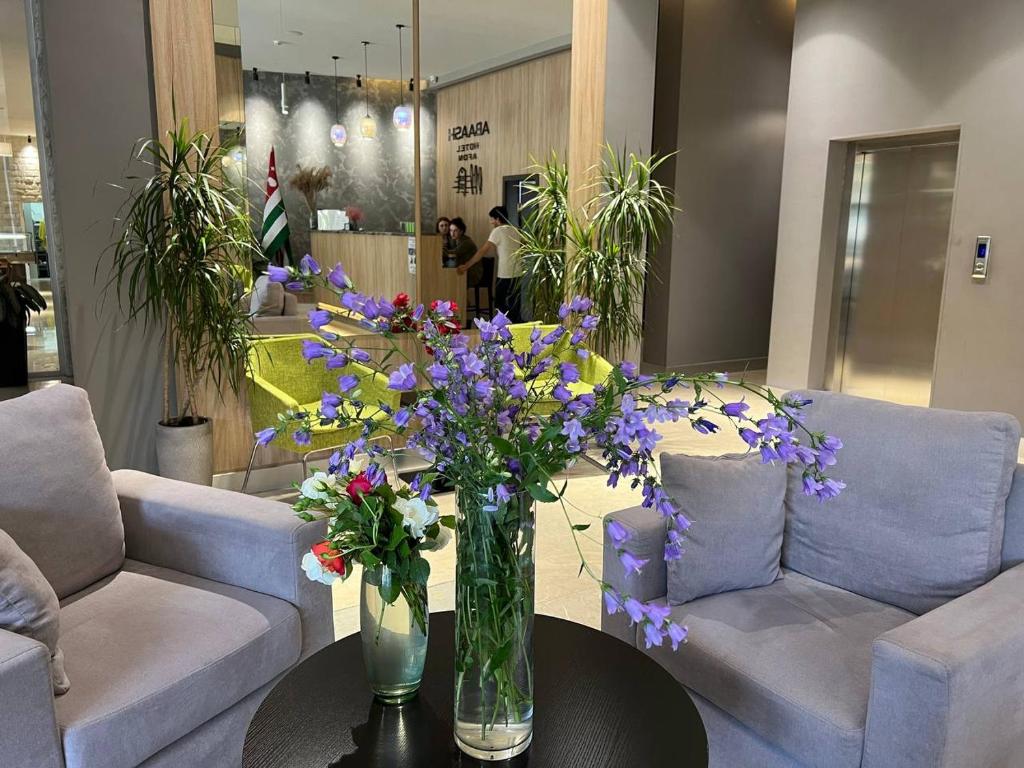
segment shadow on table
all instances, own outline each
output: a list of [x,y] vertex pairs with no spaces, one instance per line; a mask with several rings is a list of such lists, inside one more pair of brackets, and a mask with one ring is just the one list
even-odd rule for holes
[[[365,723],[354,728],[351,734],[357,750],[329,764],[328,768],[438,768],[444,765],[461,768],[475,768],[485,763],[460,753],[454,743],[450,721],[440,717],[426,700],[419,697],[399,706],[384,705],[374,700],[371,705]],[[524,768],[529,765],[528,752],[512,760],[487,764],[511,768]],[[439,764],[438,755],[449,754],[450,762]]]

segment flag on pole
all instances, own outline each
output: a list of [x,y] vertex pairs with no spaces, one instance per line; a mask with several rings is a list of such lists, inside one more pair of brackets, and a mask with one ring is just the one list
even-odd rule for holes
[[284,203],[277,176],[274,148],[271,146],[268,172],[261,238],[262,248],[267,259],[280,265],[292,261],[289,242],[290,235]]

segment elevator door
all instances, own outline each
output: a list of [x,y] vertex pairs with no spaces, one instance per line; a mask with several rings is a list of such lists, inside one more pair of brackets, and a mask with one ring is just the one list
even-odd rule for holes
[[855,158],[846,251],[838,367],[841,392],[913,405],[929,405],[944,273],[949,234],[958,147],[954,142],[858,151]]

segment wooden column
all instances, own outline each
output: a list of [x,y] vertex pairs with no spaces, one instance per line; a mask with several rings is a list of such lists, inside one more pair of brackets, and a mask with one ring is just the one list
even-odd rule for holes
[[609,0],[573,0],[568,155],[569,202],[576,208],[581,204],[585,194],[579,191],[591,181],[590,170],[600,159],[605,137],[605,93],[608,31]]
[[[154,91],[157,119],[158,136],[161,140],[184,118],[188,118],[190,132],[202,131],[215,138],[218,134],[219,110],[212,5],[211,0],[149,0],[149,9]],[[221,393],[207,381],[197,394],[196,406],[200,414],[212,418],[214,437],[214,472],[220,472],[244,468],[248,461],[253,435],[244,383],[240,396],[236,397],[226,385]],[[261,464],[291,460],[291,455],[274,449],[262,449]]]
[[414,218],[416,261],[416,291],[414,299],[417,303],[424,301],[424,249],[422,213],[421,131],[420,120],[421,98],[420,23],[420,0],[412,0],[412,14],[413,80],[414,84],[413,107],[414,151]]
[[149,0],[150,31],[152,44],[153,72],[158,134],[161,138],[178,122],[187,116],[192,131],[204,131],[215,137],[218,124],[218,104],[212,5],[211,0]]

